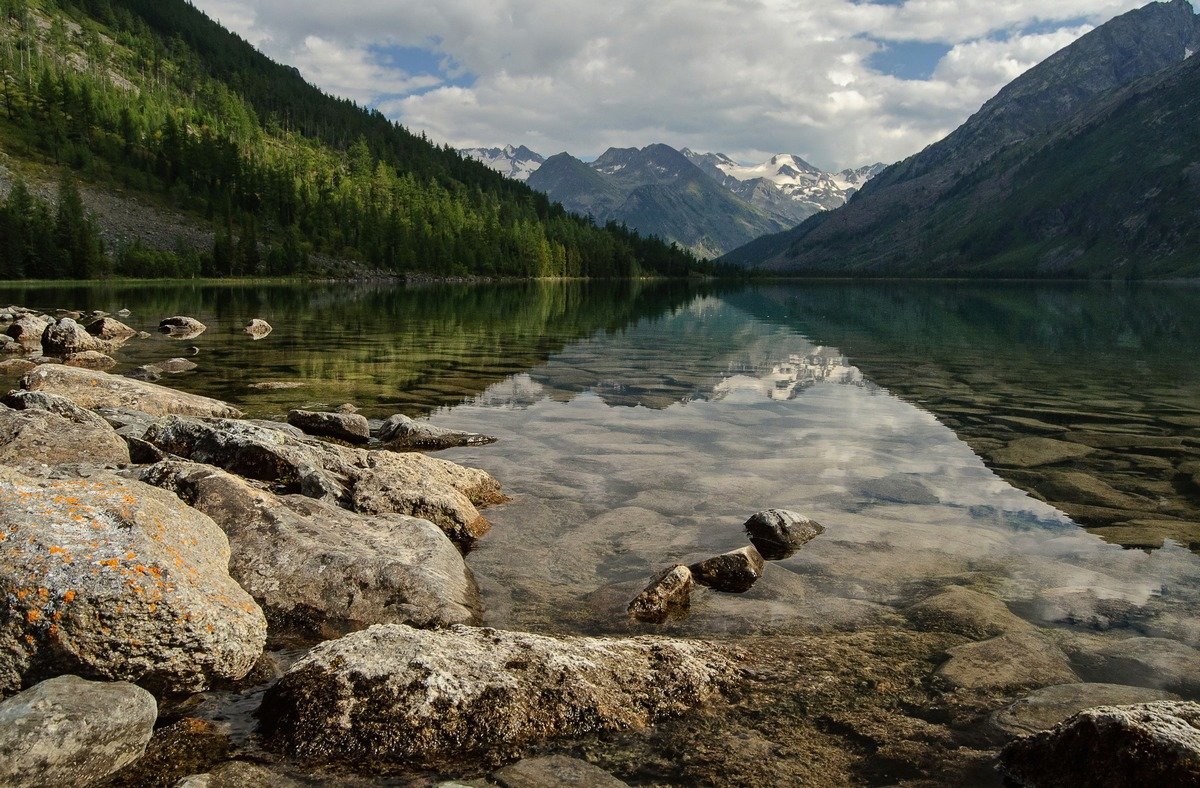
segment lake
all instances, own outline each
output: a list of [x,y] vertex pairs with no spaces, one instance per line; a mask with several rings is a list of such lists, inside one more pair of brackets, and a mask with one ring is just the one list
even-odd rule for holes
[[[876,782],[943,769],[978,780],[988,747],[975,739],[982,716],[1012,690],[944,686],[929,675],[964,638],[953,620],[974,615],[968,607],[931,619],[912,612],[947,588],[969,588],[1054,642],[1082,677],[1193,692],[1193,683],[1171,684],[1170,669],[1192,666],[1200,636],[1200,412],[1200,287],[1169,285],[898,283],[711,284],[579,283],[408,286],[388,284],[3,286],[0,301],[47,309],[131,309],[130,325],[151,332],[166,315],[190,314],[210,326],[199,338],[178,342],[159,336],[125,346],[118,371],[175,356],[195,345],[197,369],[159,382],[231,401],[255,417],[282,419],[290,407],[324,408],[350,401],[373,419],[400,412],[445,426],[495,435],[497,443],[438,454],[491,472],[514,500],[485,512],[495,527],[467,557],[482,589],[487,625],[559,634],[661,633],[733,639],[753,650],[758,686],[698,722],[577,745],[604,764],[646,780],[785,781],[811,775]],[[741,523],[769,506],[799,511],[823,524],[826,532],[788,559],[769,563],[762,579],[746,594],[698,593],[687,617],[654,626],[631,621],[624,607],[661,567],[700,560],[747,544]],[[891,719],[881,742],[917,741],[927,756],[882,756],[837,727],[844,716],[857,729]],[[794,730],[810,730],[814,751],[797,750],[757,708],[766,695]],[[847,683],[840,698],[819,691],[810,671],[790,654],[824,656],[832,688]],[[275,326],[267,339],[252,343],[240,330],[254,316]],[[890,685],[908,711],[877,700]],[[899,718],[935,728],[905,734]],[[1127,649],[1117,661],[1102,659],[1115,645]]]

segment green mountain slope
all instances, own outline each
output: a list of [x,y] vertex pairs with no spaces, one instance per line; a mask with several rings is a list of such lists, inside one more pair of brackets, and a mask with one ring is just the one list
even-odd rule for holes
[[727,255],[722,261],[798,274],[989,276],[1167,276],[1200,274],[1200,248],[1193,230],[1200,199],[1188,185],[1196,166],[1196,135],[1185,119],[1195,117],[1195,64],[1183,57],[1200,47],[1200,19],[1186,0],[1152,4],[1117,18],[1086,35],[1016,79],[950,136],[880,174],[844,207],[812,218],[788,232],[761,238]]
[[[151,203],[190,214],[214,227],[212,248],[175,254],[176,274],[293,274],[313,258],[353,260],[361,267],[392,273],[469,274],[528,276],[627,276],[645,272],[683,275],[697,265],[691,255],[616,227],[598,228],[528,189],[394,124],[378,113],[326,95],[305,82],[294,69],[277,64],[182,0],[74,0],[3,0],[0,4],[0,69],[4,77],[0,130],[6,171],[55,179],[58,169],[71,168],[88,189],[119,189],[149,198]],[[5,277],[95,275],[114,265],[119,273],[141,273],[145,256],[139,248],[118,248],[109,238],[108,261],[82,266],[61,244],[55,249],[29,247],[0,261]],[[0,219],[7,249],[45,218],[45,210],[19,212],[9,204]]]

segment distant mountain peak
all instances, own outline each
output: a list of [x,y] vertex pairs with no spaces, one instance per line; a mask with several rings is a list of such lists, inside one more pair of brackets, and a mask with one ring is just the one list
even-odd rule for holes
[[524,181],[545,162],[545,158],[523,145],[506,144],[502,147],[480,148],[466,148],[459,151],[463,156],[479,161],[489,168],[515,180]]

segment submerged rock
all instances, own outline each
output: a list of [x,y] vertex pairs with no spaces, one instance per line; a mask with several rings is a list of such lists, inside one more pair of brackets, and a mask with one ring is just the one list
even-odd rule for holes
[[497,438],[481,434],[460,432],[417,421],[401,414],[395,414],[384,421],[376,434],[377,438],[384,443],[384,448],[395,451],[424,450],[433,450],[473,445],[483,445],[495,442]]
[[625,788],[627,784],[605,771],[585,761],[563,755],[554,755],[521,760],[496,771],[491,775],[493,780],[505,788],[561,788],[565,786],[585,786],[589,788]]
[[[229,759],[233,746],[227,725],[195,717],[185,717],[156,730],[147,747],[143,757],[114,776],[109,786],[177,786],[179,781],[193,774],[214,770]],[[255,786],[247,783],[246,788],[265,788],[269,785]]]
[[64,365],[102,371],[112,368],[117,363],[115,359],[97,350],[86,350],[69,354],[64,359]]
[[1178,700],[1178,696],[1161,690],[1104,683],[1076,683],[1050,686],[1039,689],[1010,705],[993,713],[989,718],[989,726],[994,732],[1009,738],[1051,729],[1076,713],[1093,707],[1133,704],[1164,700]]
[[1045,686],[1078,682],[1079,678],[1073,671],[1065,654],[1049,641],[1034,633],[1015,632],[987,640],[954,647],[946,651],[951,657],[936,670],[935,675],[952,688],[986,692],[1004,692],[1030,689]]
[[300,660],[266,693],[261,712],[262,732],[272,746],[304,758],[328,761],[364,758],[407,763],[425,763],[470,752],[503,749],[548,738],[643,727],[663,717],[680,713],[714,695],[736,672],[731,659],[711,644],[655,637],[625,639],[553,637],[462,626],[430,631],[399,625],[381,625],[317,646]]
[[70,671],[91,678],[129,680],[158,693],[202,691],[213,679],[235,679],[248,672],[262,651],[266,624],[257,605],[228,574],[229,552],[227,539],[210,518],[190,508],[168,492],[106,473],[96,473],[88,478],[54,479],[33,478],[0,466],[0,530],[5,548],[0,555],[0,594],[8,601],[10,614],[0,620],[0,695],[47,676]]
[[272,332],[273,328],[267,321],[256,318],[250,321],[243,329],[244,333],[252,339],[256,341],[264,338]]
[[744,524],[745,530],[754,546],[766,560],[780,560],[793,554],[802,546],[824,532],[824,527],[809,518],[791,511],[779,509],[770,509],[753,514]]
[[1094,650],[1083,650],[1073,656],[1082,675],[1092,680],[1164,689],[1186,695],[1200,695],[1200,652],[1177,641],[1165,638],[1134,637],[1115,641]]
[[999,769],[1007,779],[1020,786],[1054,786],[1058,788],[1091,788],[1099,785],[1122,786],[1200,786],[1200,704],[1175,701],[1162,701],[1128,706],[1106,706],[1083,711],[1050,730],[1013,741],[1001,752]]
[[285,431],[243,421],[191,419],[171,415],[149,427],[143,438],[169,454],[220,467],[243,477],[271,483],[275,491],[325,499],[344,508],[367,514],[402,513],[434,522],[457,543],[468,543],[486,533],[491,526],[476,508],[505,500],[495,479],[484,472],[422,455],[363,450],[292,435]]
[[1043,437],[1026,437],[1016,439],[1005,446],[992,452],[990,457],[995,464],[1019,468],[1029,468],[1060,463],[1085,457],[1095,452],[1093,448],[1076,443]]
[[1032,631],[1034,627],[1011,612],[1003,601],[993,596],[958,586],[952,586],[910,607],[906,612],[909,619],[923,630],[953,632],[978,640],[994,637],[1016,631]]
[[690,565],[688,568],[696,582],[719,591],[735,593],[741,593],[749,590],[762,575],[764,567],[764,559],[753,546],[748,546]]
[[27,786],[64,786],[87,785],[115,772],[142,756],[151,737],[157,714],[156,700],[147,691],[127,682],[93,682],[71,675],[64,675],[41,682],[0,703],[0,784]]
[[628,606],[628,614],[639,620],[656,623],[663,621],[672,615],[681,615],[686,613],[690,603],[690,594],[694,584],[692,574],[687,566],[677,565],[663,570]]
[[304,496],[277,497],[211,466],[165,461],[142,471],[142,481],[170,490],[222,527],[229,538],[231,553],[229,572],[265,610],[271,642],[312,642],[333,638],[378,623],[408,623],[422,628],[458,623],[480,624],[480,603],[475,581],[458,550],[438,527],[427,521],[395,514],[364,516]]
[[351,443],[360,444],[366,443],[370,438],[370,427],[366,417],[353,413],[331,412],[320,412],[297,409],[288,412],[288,423],[310,435],[333,438]]
[[170,414],[210,417],[236,418],[242,416],[240,411],[224,402],[116,375],[64,366],[41,367],[27,374],[21,381],[22,388],[32,391],[43,391],[63,396],[88,409],[105,408],[127,408],[158,416]]
[[154,364],[147,364],[135,368],[124,373],[125,377],[134,380],[153,383],[161,379],[164,373],[163,369],[159,366]]
[[159,332],[169,335],[171,339],[191,339],[203,333],[207,327],[197,319],[186,316],[174,316],[160,320]]
[[199,368],[196,363],[181,357],[175,357],[158,363],[154,365],[167,374],[178,374]]
[[295,781],[261,765],[240,761],[233,761],[221,765],[209,773],[191,775],[182,779],[176,784],[175,788],[301,788],[310,784]]

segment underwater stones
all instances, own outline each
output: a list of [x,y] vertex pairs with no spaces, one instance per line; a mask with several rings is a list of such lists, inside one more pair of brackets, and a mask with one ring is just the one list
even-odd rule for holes
[[495,442],[496,438],[482,434],[459,432],[414,420],[402,414],[396,414],[386,419],[376,433],[376,437],[385,444],[383,448],[395,451],[420,450],[433,450],[473,445],[483,445]]
[[1094,452],[1093,448],[1075,443],[1043,437],[1025,437],[1013,441],[1001,448],[990,453],[992,461],[1000,465],[1021,468],[1028,468],[1060,463],[1085,457]]
[[908,474],[893,474],[885,477],[860,480],[854,489],[858,496],[868,501],[879,503],[930,505],[938,503],[940,499],[918,477]]
[[86,677],[133,681],[157,693],[182,693],[203,690],[214,680],[238,678],[247,672],[261,653],[266,633],[262,611],[228,574],[229,550],[226,537],[210,518],[190,508],[169,492],[100,471],[87,478],[36,479],[0,466],[0,525],[5,549],[0,555],[0,595],[9,600],[10,615],[0,619],[0,695],[47,676],[70,671]]
[[1019,786],[1055,786],[1059,788],[1090,788],[1097,785],[1130,786],[1200,786],[1200,704],[1178,701],[1160,701],[1128,706],[1105,706],[1082,711],[1054,728],[1013,741],[1000,754],[999,769],[1006,779]]
[[43,391],[62,396],[87,409],[106,408],[126,408],[140,411],[156,416],[175,414],[192,416],[236,418],[241,416],[241,411],[221,401],[107,373],[55,365],[40,367],[24,376],[21,382],[22,388],[31,391]]
[[690,603],[690,595],[694,582],[691,572],[687,566],[677,565],[661,571],[652,581],[628,606],[627,610],[630,616],[642,621],[656,623],[664,621],[673,614],[678,615],[685,613]]
[[589,788],[624,788],[628,785],[600,768],[582,760],[563,755],[554,755],[525,759],[499,769],[491,775],[492,779],[504,788],[561,788],[565,786],[585,786]]
[[1081,675],[1091,680],[1165,689],[1188,696],[1200,696],[1200,652],[1177,641],[1165,638],[1135,637],[1115,641],[1094,649],[1084,649],[1072,655]]
[[266,321],[258,318],[254,318],[243,328],[243,332],[254,341],[261,340],[271,333],[273,329],[271,325]]
[[905,615],[922,630],[953,632],[978,640],[994,637],[1015,631],[1028,631],[1034,629],[1031,625],[1011,612],[1003,601],[993,596],[958,586],[952,586],[909,607]]
[[1147,501],[1119,491],[1106,482],[1094,476],[1081,472],[1073,471],[1063,472],[1046,472],[1042,480],[1036,483],[1035,489],[1049,500],[1076,503],[1100,507],[1130,511],[1146,511]]
[[985,692],[1005,692],[1030,689],[1043,686],[1079,682],[1079,678],[1074,672],[1065,654],[1045,638],[1032,633],[1016,632],[982,641],[970,643],[948,649],[949,659],[935,671],[935,675],[952,688]]
[[795,512],[779,509],[768,509],[752,515],[744,524],[745,530],[754,546],[765,560],[779,560],[790,556],[806,543],[824,532],[824,527],[812,520]]
[[151,737],[157,714],[157,703],[149,692],[130,683],[88,681],[73,675],[62,675],[39,683],[0,703],[0,784],[27,786],[64,786],[87,785],[115,772],[142,756]]
[[332,438],[356,444],[366,443],[370,438],[370,427],[366,418],[354,413],[320,412],[298,409],[293,409],[287,414],[288,423],[310,435]]
[[304,496],[277,497],[212,466],[180,462],[163,462],[141,471],[140,480],[172,491],[191,506],[213,519],[227,534],[230,544],[229,572],[265,610],[271,642],[314,642],[340,636],[376,623],[407,623],[420,627],[481,623],[480,604],[476,582],[458,550],[438,527],[427,521],[395,514],[363,516]]
[[191,339],[203,333],[207,327],[197,319],[186,316],[174,316],[163,319],[160,323],[158,330],[173,339]]
[[1080,711],[1099,706],[1127,705],[1164,700],[1178,700],[1178,696],[1161,690],[1107,683],[1076,683],[1043,687],[1010,705],[991,714],[987,722],[990,729],[1007,738],[1015,737],[1050,729]]
[[643,727],[665,717],[679,714],[713,696],[737,673],[729,654],[707,643],[657,637],[617,638],[551,637],[458,625],[442,630],[419,630],[403,625],[380,625],[316,646],[267,691],[261,711],[261,728],[268,745],[302,758],[323,761],[367,759],[418,764],[477,751],[494,751],[550,738]]
[[748,546],[690,565],[688,568],[696,582],[719,591],[734,593],[741,593],[749,590],[762,575],[764,567],[764,559],[753,546]]
[[194,370],[199,367],[196,363],[181,357],[175,357],[156,363],[154,366],[160,369],[167,374],[178,374]]

